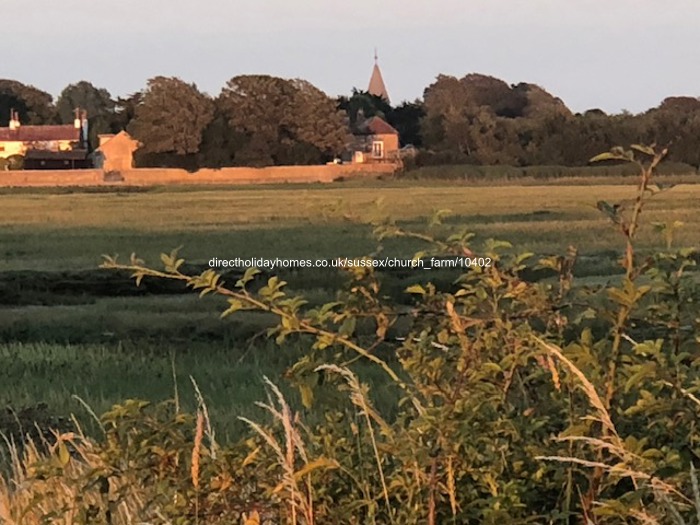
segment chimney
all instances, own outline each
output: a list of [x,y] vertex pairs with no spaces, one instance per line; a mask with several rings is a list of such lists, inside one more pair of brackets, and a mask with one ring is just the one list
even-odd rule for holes
[[89,138],[88,133],[89,129],[88,128],[89,124],[88,123],[88,115],[86,110],[81,110],[81,142],[83,147],[87,149],[88,145]]
[[18,113],[12,107],[10,114],[9,129],[13,131],[17,130],[20,126],[19,117]]
[[74,113],[75,113],[74,126],[75,129],[81,129],[82,125],[80,115],[80,108],[75,108]]

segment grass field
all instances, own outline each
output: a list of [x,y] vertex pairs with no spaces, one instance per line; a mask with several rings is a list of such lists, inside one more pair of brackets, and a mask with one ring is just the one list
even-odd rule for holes
[[[451,210],[451,215],[433,233],[467,228],[477,234],[475,247],[489,237],[512,241],[516,250],[547,254],[563,252],[571,243],[585,256],[582,266],[590,278],[605,278],[614,267],[621,239],[595,206],[599,199],[615,204],[634,197],[634,185],[473,186],[416,182],[378,182],[367,185],[292,186],[193,189],[187,188],[107,192],[85,191],[13,190],[0,193],[0,385],[0,403],[18,410],[44,402],[52,415],[83,411],[71,395],[79,395],[98,412],[125,398],[166,399],[173,396],[172,354],[183,399],[193,400],[187,376],[191,373],[198,381],[224,431],[236,433],[235,416],[245,413],[263,394],[261,376],[279,374],[303,348],[297,343],[281,350],[260,339],[250,342],[270,321],[253,313],[220,322],[221,304],[215,300],[201,301],[191,296],[108,297],[95,293],[61,294],[31,283],[59,280],[69,271],[78,276],[96,269],[103,254],[137,254],[156,265],[160,253],[182,245],[181,255],[191,263],[204,264],[212,257],[329,258],[364,255],[378,249],[370,223],[387,215],[406,227],[427,232],[429,218],[438,210]],[[665,240],[649,225],[653,222],[683,221],[675,245],[700,246],[700,185],[682,184],[656,195],[646,210],[639,241],[643,249],[662,249]],[[290,285],[318,302],[332,300],[339,280],[314,271],[290,275]],[[409,257],[422,246],[413,242],[385,241],[383,254]],[[8,284],[19,282],[20,295],[12,295]]]
[[[559,252],[571,243],[587,254],[616,249],[620,240],[594,206],[599,199],[614,203],[633,198],[634,186],[571,186],[487,187],[404,185],[366,187],[293,188],[263,189],[230,188],[213,190],[51,194],[46,192],[3,194],[0,218],[0,270],[58,270],[95,268],[100,262],[100,254],[128,254],[134,251],[150,259],[183,244],[182,253],[189,261],[203,263],[214,257],[335,257],[363,255],[377,248],[368,223],[381,216],[389,216],[409,227],[421,229],[436,210],[451,210],[450,226],[469,228],[481,238],[494,237],[513,241],[522,249],[540,253]],[[697,244],[700,239],[698,208],[700,185],[680,185],[658,195],[651,203],[646,214],[647,225],[640,233],[640,242],[651,248],[664,245],[649,223],[679,220],[686,224],[677,237],[680,244]],[[409,253],[411,247],[388,244],[390,251]]]

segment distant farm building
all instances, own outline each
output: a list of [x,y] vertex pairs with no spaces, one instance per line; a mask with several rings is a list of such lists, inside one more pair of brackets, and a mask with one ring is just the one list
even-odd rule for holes
[[394,163],[399,161],[399,132],[379,116],[375,116],[357,123],[356,128],[353,132],[355,139],[353,151],[353,163]]
[[[358,164],[385,163],[400,163],[400,144],[398,131],[378,115],[366,119],[362,110],[360,110],[352,130],[354,141],[352,148],[352,162]],[[378,57],[375,49],[375,61],[368,89],[369,94],[382,98],[388,104],[390,100],[378,62]]]
[[17,113],[13,111],[10,119],[9,126],[0,128],[0,158],[10,162],[14,160],[24,165],[24,169],[78,169],[91,167],[91,163],[88,157],[87,142],[87,119],[85,115],[76,119],[73,125],[49,125],[43,126],[29,125],[25,126],[21,124]]
[[141,145],[138,141],[134,139],[125,131],[122,131],[115,135],[109,134],[99,135],[99,146],[93,155],[95,167],[106,172],[118,172],[132,169],[134,153]]

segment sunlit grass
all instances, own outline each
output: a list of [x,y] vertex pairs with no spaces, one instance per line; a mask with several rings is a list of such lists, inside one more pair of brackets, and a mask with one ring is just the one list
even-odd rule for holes
[[[359,255],[373,251],[376,246],[369,223],[385,215],[420,229],[436,210],[449,210],[458,217],[447,222],[454,228],[467,227],[483,238],[496,237],[512,241],[525,249],[548,252],[562,251],[571,243],[585,253],[614,249],[620,239],[594,206],[599,199],[614,203],[633,198],[634,186],[551,186],[509,187],[422,186],[388,187],[237,189],[131,193],[12,194],[3,196],[3,212],[0,216],[0,270],[55,270],[96,268],[103,253],[127,255],[133,251],[153,259],[161,252],[183,244],[183,255],[194,262],[205,262],[212,257],[248,257],[327,258]],[[682,185],[657,195],[648,206],[640,239],[640,245],[655,248],[662,242],[649,223],[680,220],[686,224],[678,233],[678,241],[685,245],[700,245],[700,185]],[[394,246],[408,255],[416,245]]]

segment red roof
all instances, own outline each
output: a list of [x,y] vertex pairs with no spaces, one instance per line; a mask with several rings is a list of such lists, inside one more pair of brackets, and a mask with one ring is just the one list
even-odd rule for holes
[[33,142],[56,141],[80,141],[80,130],[71,125],[59,125],[37,126],[28,125],[22,126],[15,130],[12,130],[8,127],[0,128],[0,141],[7,142]]
[[378,135],[389,134],[394,134],[398,135],[398,131],[381,118],[376,116],[373,116],[359,126],[360,132],[366,134]]

